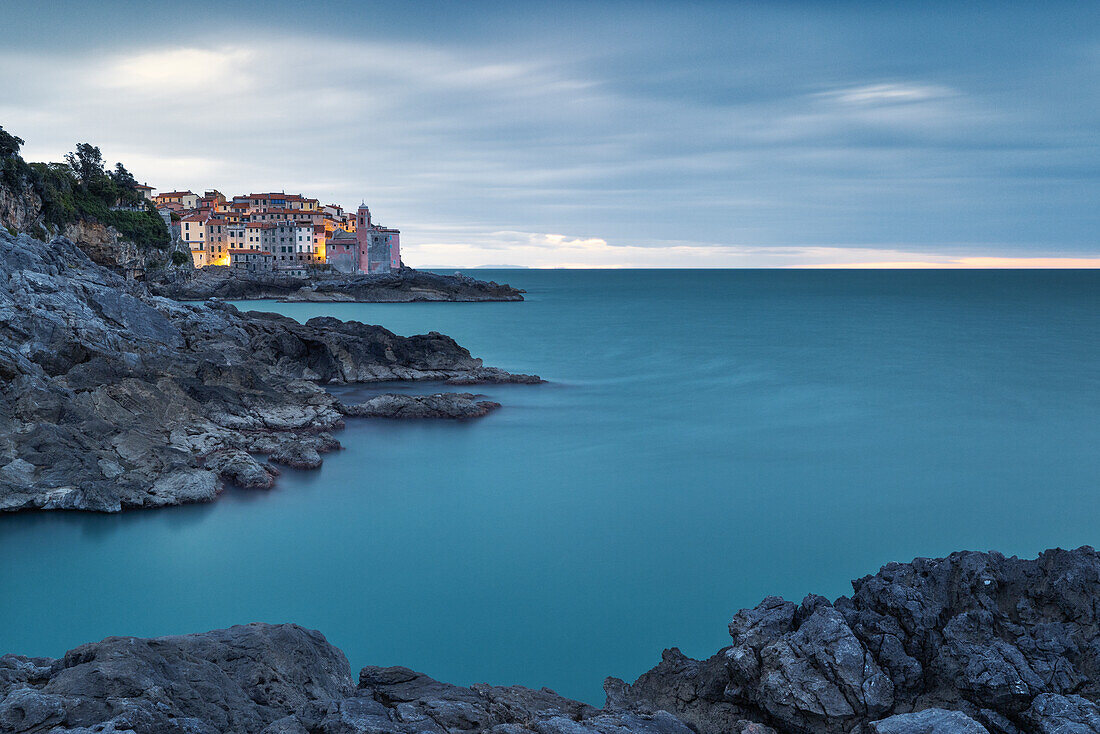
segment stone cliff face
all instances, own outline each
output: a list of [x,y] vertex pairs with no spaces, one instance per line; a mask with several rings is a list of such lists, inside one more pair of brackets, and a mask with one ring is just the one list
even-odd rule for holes
[[113,638],[74,649],[60,659],[0,656],[0,732],[82,734],[87,732],[325,734],[481,732],[563,734],[688,733],[791,734],[842,732],[849,734],[1084,734],[1100,732],[1100,637],[1100,556],[1089,547],[1074,551],[1050,550],[1034,561],[972,552],[885,566],[878,574],[853,582],[854,595],[832,602],[810,595],[799,606],[774,597],[735,615],[729,627],[734,644],[707,661],[692,661],[674,650],[633,685],[609,678],[604,709],[566,699],[545,688],[447,685],[403,667],[364,667],[355,686],[346,658],[318,633],[292,625],[250,625],[202,634],[152,639]]
[[341,428],[344,418],[339,402],[317,384],[405,380],[497,381],[535,379],[488,368],[448,337],[435,333],[405,338],[375,326],[320,317],[304,324],[273,314],[243,313],[226,304],[184,304],[150,295],[143,286],[95,264],[72,242],[61,237],[49,243],[0,233],[0,510],[63,509],[114,511],[213,500],[226,480],[247,487],[270,487],[279,470],[253,456],[267,453],[271,461],[297,467],[319,467],[323,453],[339,446],[328,432]]
[[[126,239],[113,227],[87,219],[77,219],[59,227],[48,227],[44,220],[42,200],[30,184],[14,187],[0,179],[0,228],[16,234],[23,233],[48,240],[54,234],[59,234],[72,241],[92,259],[95,263],[127,275],[143,278],[150,272],[165,271],[193,270],[192,258],[186,245],[178,241],[172,241],[166,249],[150,248]],[[180,258],[182,264],[175,263],[172,256],[177,252],[186,255],[186,259]]]
[[[97,264],[143,280],[149,273],[165,271],[173,272],[194,270],[193,261],[187,246],[179,240],[172,241],[165,250],[145,247],[126,239],[113,227],[96,222],[81,220],[63,226],[61,234],[74,243]],[[172,259],[175,252],[187,256],[177,265]]]
[[31,185],[27,184],[15,187],[10,186],[7,182],[0,180],[0,228],[35,234],[41,234],[45,231],[42,222],[42,201]]

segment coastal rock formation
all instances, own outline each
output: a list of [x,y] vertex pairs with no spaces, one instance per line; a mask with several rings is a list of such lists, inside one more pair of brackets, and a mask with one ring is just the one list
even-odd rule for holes
[[347,660],[319,634],[293,625],[249,625],[201,634],[152,639],[114,638],[77,648],[59,659],[0,656],[0,732],[70,734],[79,732],[324,734],[466,732],[574,734],[661,733],[809,734],[814,731],[853,734],[1084,734],[1100,731],[1099,630],[1100,556],[1089,547],[1073,551],[1049,550],[1032,561],[973,551],[885,566],[877,574],[853,582],[854,594],[832,602],[810,595],[800,606],[774,597],[736,614],[729,628],[734,644],[706,661],[694,661],[673,650],[631,686],[613,678],[606,681],[607,702],[603,710],[564,698],[545,688],[448,685],[403,667],[364,667],[354,687]]
[[177,239],[155,246],[129,239],[113,227],[86,216],[74,215],[60,226],[56,223],[48,223],[44,213],[45,201],[28,179],[13,183],[0,177],[0,228],[13,236],[20,233],[48,239],[55,234],[62,235],[73,242],[96,263],[114,271],[140,279],[155,271],[163,271],[162,277],[172,277],[168,274],[193,270],[192,259],[187,245]]
[[60,659],[25,658],[9,655],[0,658],[0,732],[85,732],[101,725],[107,731],[183,733],[258,732],[269,724],[318,703],[323,705],[353,694],[354,686],[347,659],[319,633],[291,625],[254,624],[201,634],[145,639],[114,637],[73,649]]
[[402,338],[381,327],[321,317],[302,324],[276,314],[243,312],[225,303],[181,303],[150,295],[144,286],[96,264],[72,242],[61,237],[48,243],[0,232],[0,510],[63,509],[114,511],[213,500],[226,480],[247,487],[269,487],[277,472],[250,456],[269,453],[272,461],[295,467],[317,467],[323,453],[340,446],[328,433],[344,426],[338,401],[319,385],[398,380],[508,380],[509,374],[488,369],[450,338],[437,333]]
[[477,395],[470,393],[438,393],[430,395],[412,395],[388,393],[375,396],[361,403],[353,405],[340,405],[341,412],[349,416],[395,418],[407,419],[438,418],[458,419],[482,417],[501,406],[498,402],[479,400]]
[[8,229],[10,233],[38,231],[45,232],[45,226],[42,215],[42,199],[29,182],[20,182],[17,186],[0,179],[0,228]]
[[[674,649],[665,652],[662,663],[629,686],[612,679],[607,685],[624,705],[656,706],[672,712],[703,734],[728,731],[738,719],[762,722],[785,734],[860,732],[880,720],[873,732],[988,731],[994,733],[1100,731],[1100,708],[1100,558],[1090,547],[1074,551],[1050,550],[1032,562],[990,553],[961,552],[944,559],[919,559],[907,564],[888,564],[877,574],[853,582],[854,595],[831,602],[811,594],[799,605],[773,597],[735,615],[729,627],[733,644],[705,661],[692,660]],[[909,714],[935,708],[963,714],[978,723],[947,729],[941,720],[963,722],[957,715]]]
[[510,286],[477,280],[461,274],[445,275],[405,268],[393,273],[366,275],[347,275],[323,272],[309,277],[302,277],[264,272],[250,272],[222,267],[208,267],[200,270],[190,271],[165,272],[149,278],[149,286],[155,294],[179,300],[203,300],[214,298],[228,300],[271,299],[287,301],[332,302],[397,302],[442,301],[477,302],[484,301],[523,301],[522,292]]
[[[61,234],[75,243],[95,263],[138,279],[142,279],[153,273],[194,271],[192,260],[188,246],[180,240],[172,240],[163,248],[150,247],[128,240],[114,227],[85,219],[66,224],[61,230]],[[181,257],[174,260],[173,256],[178,253]]]

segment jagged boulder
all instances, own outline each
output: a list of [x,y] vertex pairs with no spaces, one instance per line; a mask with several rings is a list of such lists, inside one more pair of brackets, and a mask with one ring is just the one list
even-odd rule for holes
[[932,708],[912,713],[898,714],[871,724],[871,731],[875,734],[988,734],[988,729],[959,711],[949,711],[942,709]]
[[26,670],[20,680],[9,682],[0,703],[0,731],[27,732],[107,726],[116,731],[130,730],[138,734],[161,732],[253,732],[316,701],[328,701],[351,693],[353,686],[347,659],[319,633],[293,625],[254,624],[201,634],[145,639],[116,637],[78,647],[56,661],[30,660],[8,655],[0,659],[0,668]]
[[944,559],[925,559],[886,565],[879,573],[853,582],[854,595],[831,602],[811,595],[798,606],[772,596],[753,609],[740,611],[729,625],[733,644],[706,661],[690,660],[676,650],[667,651],[661,663],[630,687],[613,679],[607,686],[624,705],[655,705],[675,714],[704,733],[729,731],[739,719],[771,725],[782,734],[869,732],[874,721],[881,731],[909,731],[889,728],[959,716],[915,713],[936,708],[966,716],[990,732],[1090,731],[1100,692],[1100,557],[1089,547],[1074,551],[1050,550],[1035,560],[1010,559],[996,553],[958,552]]

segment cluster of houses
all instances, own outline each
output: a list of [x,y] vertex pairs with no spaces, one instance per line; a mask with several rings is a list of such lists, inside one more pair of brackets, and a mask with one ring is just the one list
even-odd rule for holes
[[373,223],[369,208],[363,203],[354,214],[336,205],[321,205],[318,199],[280,192],[252,194],[228,198],[216,189],[200,196],[190,191],[174,191],[156,194],[154,188],[142,184],[138,188],[147,199],[154,203],[176,238],[188,244],[195,267],[224,266],[251,271],[273,271],[290,275],[305,275],[313,268],[328,267],[343,273],[385,273],[400,269],[400,231]]

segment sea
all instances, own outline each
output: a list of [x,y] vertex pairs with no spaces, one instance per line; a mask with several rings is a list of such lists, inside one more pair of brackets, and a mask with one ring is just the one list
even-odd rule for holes
[[[291,622],[318,629],[347,654],[352,665],[404,665],[451,683],[524,684],[600,705],[605,675],[632,680],[658,662],[664,647],[705,658],[729,643],[726,624],[733,613],[774,593],[799,602],[808,592],[836,598],[885,563],[970,549],[1033,556],[1045,548],[1100,544],[1100,271],[481,270],[470,273],[526,289],[524,303],[327,304],[239,303],[241,308],[275,311],[302,321],[321,314],[373,323],[403,335],[438,331],[452,336],[486,364],[544,377],[547,384],[474,387],[504,407],[472,422],[351,420],[339,436],[345,449],[327,456],[320,471],[286,470],[272,491],[230,489],[214,504],[108,515],[51,512],[0,516],[0,652],[56,656],[77,645],[112,635],[150,636],[201,631],[252,621]],[[347,401],[388,390],[436,392],[438,384],[341,387]]]

